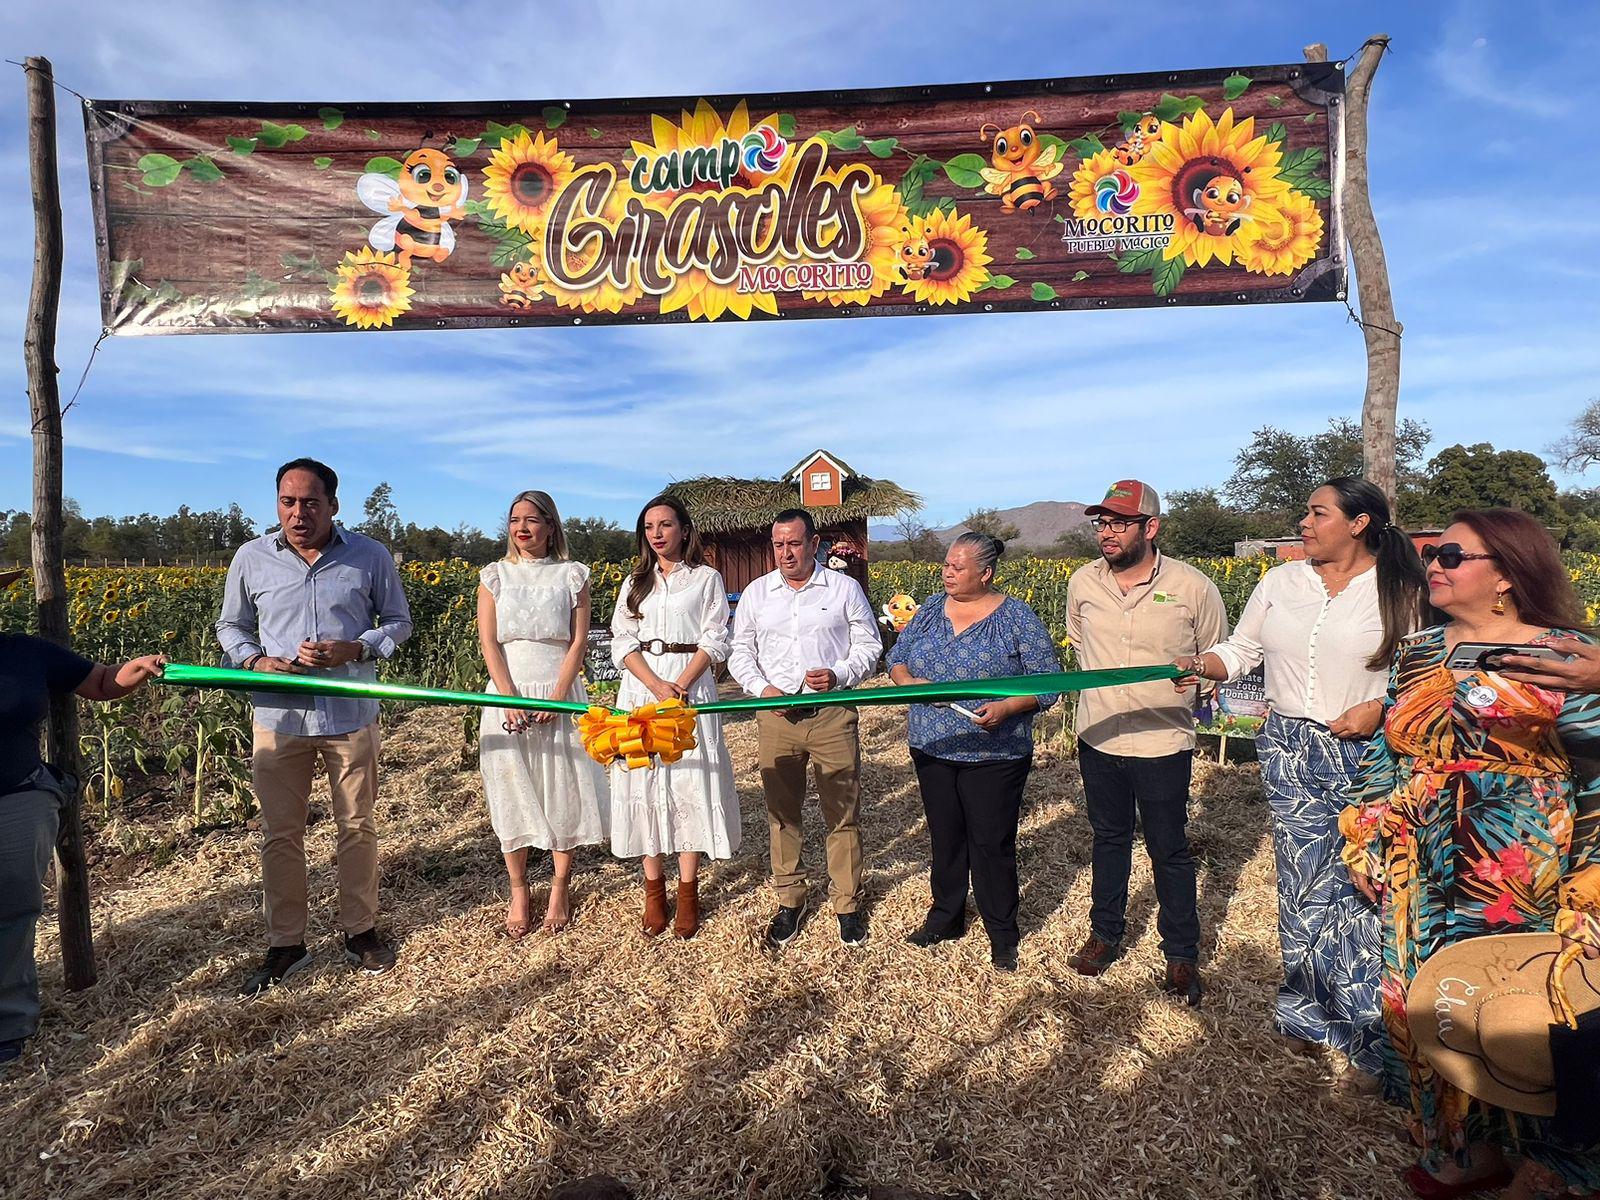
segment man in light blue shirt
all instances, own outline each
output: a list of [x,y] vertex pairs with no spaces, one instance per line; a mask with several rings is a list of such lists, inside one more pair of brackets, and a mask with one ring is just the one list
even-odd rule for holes
[[[263,673],[315,674],[345,679],[376,680],[376,660],[389,658],[413,630],[408,606],[392,556],[379,542],[336,525],[338,475],[313,459],[296,459],[279,469],[277,479],[279,530],[242,545],[230,566],[217,633],[228,665]],[[374,809],[377,793],[378,701],[265,692],[251,694],[255,706],[252,774],[264,830],[262,861],[269,948],[264,964],[247,978],[241,994],[256,995],[312,963],[306,947],[307,875],[304,838],[314,767],[320,757],[328,775],[338,836],[339,907],[347,961],[373,975],[393,967],[395,953],[376,931],[378,867]]]

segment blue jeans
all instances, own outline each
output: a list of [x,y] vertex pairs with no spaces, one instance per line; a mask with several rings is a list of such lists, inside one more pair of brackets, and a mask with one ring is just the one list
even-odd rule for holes
[[1199,934],[1196,866],[1188,843],[1186,829],[1193,751],[1149,758],[1105,754],[1080,741],[1079,758],[1087,815],[1093,831],[1091,899],[1091,932],[1107,945],[1118,946],[1124,934],[1136,810],[1152,867],[1159,909],[1157,922],[1163,954],[1169,961],[1197,962]]
[[43,880],[51,862],[58,829],[62,793],[54,779],[42,774],[26,782],[21,790],[0,796],[0,1042],[30,1038],[37,1028],[39,1013],[38,977],[35,962],[35,930],[43,905]]

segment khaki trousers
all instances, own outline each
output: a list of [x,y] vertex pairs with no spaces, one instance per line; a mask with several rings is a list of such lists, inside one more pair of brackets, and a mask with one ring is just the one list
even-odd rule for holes
[[254,727],[252,777],[261,811],[263,829],[262,866],[269,945],[275,947],[303,944],[307,922],[307,867],[304,844],[314,766],[320,756],[328,775],[337,832],[336,853],[339,887],[339,922],[348,936],[374,928],[378,911],[378,852],[374,810],[377,793],[379,736],[376,723],[346,734],[323,736],[296,736]]
[[808,717],[787,719],[781,711],[758,711],[759,761],[769,816],[770,854],[774,888],[780,904],[791,908],[803,903],[807,893],[807,878],[802,865],[802,804],[806,792],[806,765],[814,765],[821,810],[826,831],[825,845],[832,907],[836,914],[855,913],[861,904],[863,856],[858,822],[860,802],[860,753],[857,710],[843,706],[824,706]]

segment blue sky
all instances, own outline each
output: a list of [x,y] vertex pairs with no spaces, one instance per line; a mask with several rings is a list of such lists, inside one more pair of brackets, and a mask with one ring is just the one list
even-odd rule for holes
[[[110,338],[67,422],[66,490],[92,514],[240,504],[266,524],[277,463],[310,452],[338,468],[348,516],[378,480],[391,481],[402,516],[420,523],[495,525],[509,496],[528,486],[551,490],[566,513],[632,521],[640,502],[667,480],[701,474],[774,475],[816,445],[924,495],[931,524],[954,522],[973,507],[1098,497],[1112,478],[1140,476],[1164,491],[1220,483],[1250,431],[1266,422],[1308,433],[1334,415],[1359,418],[1365,367],[1361,336],[1340,305],[679,326],[347,335]],[[316,101],[566,98],[879,86],[1290,62],[1313,40],[1342,57],[1379,29],[1395,38],[1375,91],[1371,122],[1373,194],[1405,336],[1400,414],[1429,422],[1438,446],[1479,441],[1541,452],[1600,389],[1598,176],[1584,136],[1600,43],[1600,5],[1589,3],[1344,5],[1027,3],[587,4],[126,4],[16,3],[0,19],[2,57],[49,56],[61,82],[91,97]],[[32,254],[23,73],[6,66],[0,93],[0,205],[13,236],[0,242],[0,324],[12,349],[0,362],[0,509],[29,506],[31,459],[21,347]],[[74,388],[99,327],[81,118],[74,98],[59,95],[59,121],[67,254],[58,358],[64,395]]]

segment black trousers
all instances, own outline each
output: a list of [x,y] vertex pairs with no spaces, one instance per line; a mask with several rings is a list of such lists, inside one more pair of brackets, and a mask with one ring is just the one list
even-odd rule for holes
[[1079,760],[1088,818],[1093,829],[1091,931],[1106,944],[1119,945],[1124,933],[1136,809],[1153,871],[1162,951],[1168,960],[1197,962],[1199,935],[1196,865],[1187,840],[1186,824],[1192,769],[1192,750],[1151,758],[1105,754],[1080,741]]
[[1016,839],[1023,789],[1031,767],[1031,758],[978,762],[958,762],[934,757],[913,748],[910,753],[916,770],[932,844],[930,925],[947,930],[963,927],[969,885],[993,947],[1016,947],[1020,937],[1017,924],[1019,893],[1016,857]]

